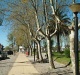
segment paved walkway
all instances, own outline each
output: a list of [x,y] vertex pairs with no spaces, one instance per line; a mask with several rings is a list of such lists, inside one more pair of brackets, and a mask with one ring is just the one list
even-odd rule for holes
[[[72,68],[68,67],[70,66],[66,67],[64,67],[66,66],[62,64],[55,61],[54,63],[56,68],[57,69],[50,69],[49,67],[49,63],[35,63],[37,62],[33,63],[33,64],[35,68],[36,68],[39,73],[39,74],[36,75],[73,75]],[[33,57],[34,56],[31,56],[27,57],[31,62],[34,62]],[[44,58],[44,53],[43,56]]]
[[16,63],[14,63],[12,68],[8,74],[9,75],[34,75],[38,74],[38,72],[34,67],[29,61],[26,57],[25,54],[19,53],[19,54],[15,62]]

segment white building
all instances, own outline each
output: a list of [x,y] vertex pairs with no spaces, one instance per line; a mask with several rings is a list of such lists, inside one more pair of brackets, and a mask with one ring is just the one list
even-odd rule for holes
[[24,52],[24,47],[23,46],[19,46],[19,52]]

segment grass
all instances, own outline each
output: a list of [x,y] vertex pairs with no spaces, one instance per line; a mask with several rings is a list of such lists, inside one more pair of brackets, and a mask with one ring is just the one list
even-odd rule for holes
[[63,64],[67,64],[70,60],[70,58],[67,58],[64,53],[62,53],[54,52],[53,54],[54,60],[58,62]]
[[[65,56],[64,52],[63,53],[59,53],[59,52],[53,52],[53,56],[55,61],[56,61],[63,64],[66,64],[70,62],[70,58]],[[79,63],[80,63],[80,53],[79,53]],[[79,65],[80,65],[80,64]]]

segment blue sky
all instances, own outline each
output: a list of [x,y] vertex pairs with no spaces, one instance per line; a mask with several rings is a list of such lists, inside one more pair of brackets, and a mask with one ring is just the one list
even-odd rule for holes
[[[0,42],[4,47],[8,46],[9,43],[8,42],[7,37],[8,33],[10,30],[9,31],[10,26],[9,22],[7,22],[5,18],[9,17],[5,15],[3,16],[4,15],[0,13],[0,18],[4,19],[3,20],[3,22],[1,26],[0,27]],[[2,0],[2,2],[0,2],[0,8],[7,8],[7,4],[4,2],[11,1],[9,0]],[[9,15],[9,12],[5,12],[5,14]]]
[[3,46],[7,46],[9,44],[7,38],[7,37],[9,30],[8,26],[6,26],[6,21],[4,19],[2,26],[0,26],[0,42]]
[[8,45],[7,40],[7,34],[8,34],[4,27],[5,26],[0,26],[0,42],[3,46],[7,46]]

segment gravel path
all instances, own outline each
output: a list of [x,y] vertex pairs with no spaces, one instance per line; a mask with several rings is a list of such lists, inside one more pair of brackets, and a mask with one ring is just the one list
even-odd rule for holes
[[4,60],[0,58],[0,75],[7,75],[10,70],[12,67],[12,66],[18,55],[18,52],[15,56],[13,55],[8,55],[6,60],[5,58]]
[[34,63],[33,58],[33,56],[29,56],[28,58],[32,63],[33,65],[37,70],[40,74],[38,75],[73,75],[72,71],[70,67],[66,67],[62,64],[55,62],[56,68],[57,69],[50,69],[49,67],[49,63]]

